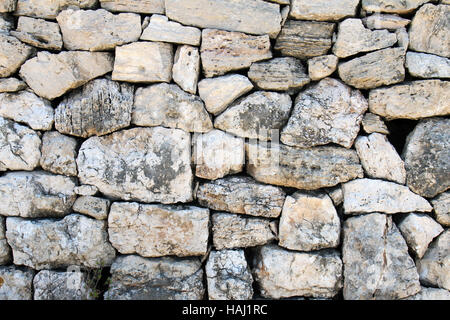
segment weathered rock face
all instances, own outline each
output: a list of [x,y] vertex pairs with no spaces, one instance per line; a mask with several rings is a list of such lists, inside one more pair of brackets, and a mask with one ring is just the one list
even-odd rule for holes
[[193,176],[190,165],[190,134],[177,129],[168,129],[160,127],[155,128],[137,128],[119,131],[104,137],[92,137],[83,143],[79,151],[77,162],[80,182],[96,186],[105,195],[117,199],[167,203],[188,202],[192,200],[192,184]]
[[404,148],[403,155],[405,163],[407,182],[408,187],[413,191],[425,197],[433,197],[440,193],[445,191],[450,188],[449,164],[450,152],[450,119],[440,118],[433,118],[422,120],[408,137]]
[[337,252],[333,250],[318,251],[313,253],[305,253],[289,251],[283,249],[275,245],[268,245],[257,248],[257,253],[255,257],[253,273],[256,281],[260,287],[261,293],[264,297],[275,299],[286,297],[298,296],[319,297],[334,297],[342,287],[342,262]]
[[432,204],[435,212],[436,218],[437,221],[442,225],[447,227],[450,226],[450,192],[448,191],[438,195],[436,198],[431,201]]
[[178,84],[183,90],[192,94],[196,94],[197,90],[197,84],[199,76],[200,70],[200,57],[199,50],[194,47],[186,45],[182,45],[184,46],[179,46],[175,54],[174,61],[173,70],[173,78],[174,82]]
[[98,191],[98,188],[94,186],[88,185],[81,185],[74,188],[74,192],[78,195],[83,196],[91,196],[95,195]]
[[11,251],[6,238],[5,217],[1,216],[0,217],[0,265],[4,265],[9,263],[12,259],[11,255]]
[[23,42],[39,48],[47,49],[52,50],[61,50],[63,45],[62,37],[60,31],[60,29],[57,23],[47,21],[42,19],[38,19],[27,17],[19,17],[18,23],[17,27],[15,31],[11,31],[11,34]]
[[404,1],[400,0],[362,0],[362,8],[367,11],[372,12],[383,12],[403,14],[408,13],[412,11],[421,5],[431,0],[408,0]]
[[379,213],[372,213],[367,215],[349,218],[344,223],[343,253],[344,271],[344,298],[350,300],[367,300],[371,299],[384,300],[399,299],[414,295],[420,291],[419,277],[413,260],[408,254],[408,248],[400,233],[390,217]]
[[170,19],[181,22],[186,25],[191,25],[203,28],[214,28],[232,31],[237,31],[252,34],[268,34],[272,36],[276,36],[280,30],[281,17],[279,7],[279,5],[271,4],[261,0],[191,0],[187,2],[183,0],[165,0],[166,14]]
[[0,12],[4,13],[5,12],[12,12],[15,10],[16,6],[16,4],[17,0],[2,0],[2,2],[0,4]]
[[296,146],[304,148],[331,143],[339,144],[347,148],[350,148],[359,131],[359,127],[364,113],[368,107],[367,102],[362,94],[357,90],[353,90],[339,81],[331,78],[327,78],[322,80],[317,84],[301,92],[297,97],[295,101],[295,106],[288,123],[283,129],[281,133],[281,142],[291,146]]
[[186,93],[174,84],[158,84],[140,88],[136,90],[132,114],[132,123],[141,126],[162,126],[181,129],[188,132],[209,132],[212,128],[212,122],[200,98],[191,94]]
[[108,290],[103,297],[107,300],[195,300],[202,299],[204,295],[203,276],[203,272],[200,260],[196,258],[188,258],[184,259],[168,257],[148,259],[133,255],[118,257],[112,265],[111,270],[112,275],[110,285]]
[[0,277],[1,281],[0,292],[0,300],[30,300],[33,298],[33,294],[32,285],[34,272],[32,270],[24,269],[20,269],[14,266],[9,266],[1,267],[0,265]]
[[304,20],[329,21],[335,21],[347,17],[356,15],[356,12],[359,1],[357,0],[339,0],[330,2],[326,0],[313,1],[303,0],[292,0],[290,15],[293,19]]
[[223,250],[221,251],[212,251],[210,254],[207,262],[205,268],[207,278],[208,292],[208,296],[210,300],[250,300],[253,296],[253,290],[252,286],[253,280],[250,270],[247,264],[243,250]]
[[10,78],[4,78],[0,79],[0,93],[9,92],[16,92],[21,90],[26,89],[27,85],[24,82],[12,77]]
[[114,247],[122,254],[130,254],[137,253],[142,256],[147,257],[157,257],[169,255],[184,256],[190,256],[203,255],[207,252],[209,213],[208,209],[189,206],[143,205],[136,203],[122,203],[116,202],[112,204],[108,220],[108,225],[109,239]]
[[411,52],[406,53],[406,67],[411,75],[421,78],[450,78],[450,59],[430,54]]
[[17,0],[17,7],[15,13],[16,15],[25,16],[35,17],[49,19],[55,19],[59,12],[67,8],[81,9],[85,9],[92,8],[96,6],[99,0]]
[[0,33],[0,77],[7,77],[15,73],[20,67],[34,51],[34,49],[28,45],[24,44],[15,37]]
[[100,0],[101,7],[109,11],[116,12],[124,12],[147,13],[155,13],[164,14],[165,10],[164,0],[138,0],[140,1],[132,0]]
[[211,216],[212,222],[213,244],[217,250],[257,246],[265,244],[275,239],[275,230],[272,229],[273,225],[269,219],[248,217],[238,214],[220,213],[216,213]]
[[53,217],[60,217],[69,213],[76,196],[73,190],[75,186],[73,179],[68,177],[46,173],[41,171],[35,171],[33,172],[10,172],[0,177],[0,215],[9,216],[18,216],[26,218]]
[[368,112],[367,111],[364,115],[362,122],[362,126],[365,132],[369,134],[374,133],[389,134],[389,131],[386,125],[379,115],[378,117],[378,115]]
[[42,270],[36,274],[33,280],[34,296],[34,300],[93,300],[94,296],[91,288],[89,288],[88,279],[86,274],[80,271],[76,272],[67,272],[46,270]]
[[206,77],[211,77],[225,74],[230,71],[248,68],[254,62],[271,58],[272,54],[270,50],[270,40],[267,35],[261,36],[253,36],[238,32],[230,32],[221,30],[209,29],[204,29],[202,33],[201,56],[203,72]]
[[0,33],[8,34],[10,30],[14,28],[14,19],[7,13],[0,13]]
[[214,127],[234,134],[241,137],[264,140],[271,140],[273,133],[281,129],[288,119],[292,104],[291,98],[288,94],[271,92],[258,91],[240,99],[234,103],[225,111],[217,117],[214,122]]
[[61,220],[44,219],[36,221],[33,221],[15,217],[8,217],[6,222],[7,230],[6,235],[9,243],[13,251],[14,264],[19,265],[24,265],[38,270],[65,267],[73,265],[80,265],[92,268],[111,265],[112,261],[115,256],[115,251],[107,239],[106,222],[88,218],[84,216],[75,214],[71,214]]
[[419,211],[420,212],[430,212],[432,209],[431,205],[422,197],[410,191],[408,187],[385,181],[365,178],[351,181],[343,184],[344,202],[344,210],[346,214],[357,214],[375,212],[381,212],[391,214],[403,212],[403,213]]
[[309,77],[314,81],[322,79],[332,74],[337,69],[338,59],[335,55],[326,55],[324,56],[314,57],[308,60],[308,65]]
[[330,187],[363,176],[363,172],[357,155],[355,151],[337,147],[319,147],[307,149],[296,148],[283,145],[273,145],[269,148],[250,142],[246,146],[246,152],[248,160],[247,167],[247,172],[258,181],[271,184],[297,188],[307,190],[312,190],[326,187]]
[[421,291],[415,295],[409,297],[405,300],[450,300],[450,293],[449,291],[444,289],[434,288],[421,287]]
[[44,134],[42,138],[42,142],[40,164],[43,169],[50,172],[69,176],[77,176],[77,171],[76,161],[77,153],[77,141],[73,138],[65,136],[55,131],[51,131]]
[[82,196],[77,198],[77,199],[73,205],[73,211],[84,214],[94,218],[98,220],[102,220],[107,219],[110,207],[110,201],[102,198],[90,196]]
[[232,176],[201,184],[198,188],[197,195],[197,199],[202,206],[208,207],[214,210],[265,217],[275,218],[279,216],[285,199],[285,193],[278,187],[261,184],[248,177]]
[[324,193],[305,193],[297,192],[290,196],[287,196],[283,208],[280,220],[279,231],[279,245],[291,250],[308,251],[337,247],[339,243],[341,224],[337,213],[329,196]]
[[362,19],[365,26],[370,29],[383,29],[394,30],[399,29],[405,27],[410,23],[410,19],[406,19],[394,14],[384,14],[376,13]]
[[36,57],[29,60],[20,68],[20,75],[36,94],[47,99],[53,99],[59,97],[69,90],[76,88],[95,78],[105,74],[112,70],[112,54],[103,52],[81,52],[77,51],[69,52],[62,52],[58,54],[53,54],[44,51],[38,53]]

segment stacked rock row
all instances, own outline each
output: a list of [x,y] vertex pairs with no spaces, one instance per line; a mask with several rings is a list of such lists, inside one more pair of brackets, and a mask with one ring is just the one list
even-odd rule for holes
[[[0,0],[0,275],[0,299],[237,299],[302,297],[344,299],[450,299],[450,169],[450,60],[450,1],[419,0],[268,0]],[[398,119],[408,119],[413,126],[408,138],[389,134]]]

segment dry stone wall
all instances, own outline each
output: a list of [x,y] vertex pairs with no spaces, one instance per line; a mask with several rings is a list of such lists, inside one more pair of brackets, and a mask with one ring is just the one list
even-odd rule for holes
[[0,300],[17,299],[272,299],[293,298],[320,299],[450,299],[450,70],[450,2],[446,0],[95,0],[0,0]]

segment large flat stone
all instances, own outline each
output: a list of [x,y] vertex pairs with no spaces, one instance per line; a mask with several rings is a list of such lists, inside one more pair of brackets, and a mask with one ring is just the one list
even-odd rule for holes
[[20,41],[15,37],[5,34],[0,33],[0,77],[7,77],[15,73],[29,57],[33,54],[34,50],[32,47],[25,44]]
[[165,11],[165,5],[164,0],[100,0],[100,4],[102,8],[106,9],[113,12],[129,12],[150,14],[151,13],[163,14]]
[[307,0],[292,0],[291,6],[290,17],[299,20],[331,21],[336,21],[346,17],[355,16],[359,4],[359,0],[337,0],[333,1],[323,0],[317,0],[313,1]]
[[421,5],[431,0],[362,0],[362,8],[367,11],[372,12],[385,12],[390,13],[405,14],[410,12],[414,10]]
[[51,50],[62,50],[63,42],[59,27],[57,23],[47,21],[43,19],[38,19],[27,17],[19,17],[17,27],[15,31],[11,31],[11,34],[23,42],[36,47]]
[[450,78],[450,59],[430,54],[411,52],[407,52],[406,57],[406,67],[411,75],[416,77],[423,78],[443,78],[447,79]]
[[16,15],[23,16],[27,16],[48,19],[54,19],[57,17],[58,13],[67,8],[82,9],[94,8],[98,4],[98,0],[17,0],[17,7],[14,13]]

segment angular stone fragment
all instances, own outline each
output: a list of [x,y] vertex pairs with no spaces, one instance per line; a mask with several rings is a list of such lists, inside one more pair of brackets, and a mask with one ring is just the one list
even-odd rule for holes
[[134,94],[134,87],[128,84],[122,83],[122,84],[106,79],[96,79],[89,82],[84,86],[69,93],[59,104],[55,111],[55,129],[62,133],[85,138],[95,135],[101,136],[113,132],[130,125]]
[[192,27],[184,26],[176,22],[169,21],[167,17],[162,15],[155,15],[157,14],[151,16],[149,24],[145,29],[142,34],[140,38],[142,40],[157,41],[166,42],[196,46],[200,45],[201,36],[201,32],[198,28]]
[[189,94],[182,90],[176,84],[167,84],[163,83],[145,87],[137,88],[135,95],[135,99],[132,114],[132,123],[141,126],[163,126],[173,128],[178,128],[188,132],[209,132],[212,128],[212,122],[207,112],[201,99],[194,95]]
[[42,155],[40,160],[40,164],[43,169],[50,172],[69,176],[77,176],[77,170],[76,162],[77,152],[76,150],[77,146],[77,141],[73,138],[65,136],[55,131],[47,132],[43,135],[41,151]]
[[135,255],[119,256],[112,265],[111,270],[112,277],[109,287],[104,296],[105,300],[199,300],[203,298],[205,290],[203,283],[203,270],[200,260],[196,258],[176,258],[168,257],[147,259]]
[[333,47],[333,53],[340,58],[345,58],[361,52],[368,52],[389,47],[393,45],[397,42],[397,38],[395,34],[385,30],[380,30],[372,31],[364,27],[362,21],[359,19],[347,19],[339,24],[337,40]]
[[244,139],[242,138],[231,135],[219,130],[213,130],[207,133],[197,136],[194,141],[193,158],[196,168],[195,175],[198,177],[211,180],[221,178],[229,174],[233,174],[241,172],[245,163],[245,158]]
[[332,74],[337,69],[338,59],[335,55],[326,55],[324,56],[314,57],[308,60],[308,65],[309,77],[314,81],[322,79]]
[[411,20],[403,18],[397,15],[389,14],[385,14],[375,13],[363,19],[363,22],[367,28],[372,29],[383,29],[394,30],[405,27],[409,24]]
[[296,148],[283,145],[273,145],[269,148],[251,142],[246,145],[246,152],[248,160],[247,165],[247,172],[258,181],[271,184],[297,188],[307,190],[312,190],[326,187],[330,187],[359,177],[363,177],[363,170],[359,163],[359,159],[355,151],[339,147],[323,146],[307,149]]
[[94,186],[88,185],[81,185],[74,188],[74,192],[78,195],[83,196],[91,196],[95,195],[98,191],[98,188]]
[[126,12],[145,13],[149,14],[150,13],[156,13],[163,14],[165,11],[165,7],[164,0],[100,0],[101,7],[107,10],[114,12]]
[[279,226],[279,245],[291,250],[308,251],[337,247],[339,243],[340,231],[340,220],[329,196],[324,193],[303,193],[297,192],[290,196],[287,196],[284,204]]
[[378,213],[349,218],[345,221],[343,231],[344,235],[343,242],[344,282],[344,300],[388,300],[401,299],[415,294],[420,291],[419,277],[413,259],[409,256],[407,246],[399,231],[393,222],[391,217]]
[[404,184],[406,180],[406,173],[403,161],[398,154],[394,147],[390,143],[385,135],[377,133],[373,133],[368,136],[362,136],[358,137],[355,143],[355,147],[363,167],[368,177],[382,179]]
[[450,240],[450,230],[447,229],[431,244],[422,259],[416,261],[417,269],[419,273],[421,282],[427,285],[436,286],[450,291],[450,250],[449,246]]
[[370,53],[343,63],[339,64],[338,69],[339,75],[344,82],[359,89],[369,89],[378,87],[384,85],[394,84],[403,81],[405,77],[405,70],[404,66],[405,60],[405,54],[402,48],[389,48]]
[[412,52],[408,52],[406,55],[406,67],[411,75],[421,78],[450,78],[450,59],[429,54]]
[[62,271],[42,270],[35,275],[33,282],[34,296],[34,300],[94,300],[93,290],[89,286],[87,274],[80,271],[72,272],[70,271],[66,272]]
[[115,15],[103,9],[93,10],[74,10],[71,9],[63,11],[56,17],[62,33],[64,42],[64,47],[68,50],[79,50],[102,51],[108,50],[124,44],[137,41],[141,34],[141,19],[139,15],[132,13],[123,13]]
[[74,180],[68,177],[47,173],[40,171],[35,171],[31,172],[13,172],[7,173],[0,178],[0,215],[9,216],[18,216],[26,218],[55,217],[62,217],[69,213],[76,196],[73,190],[75,186]]
[[336,143],[350,149],[359,131],[359,127],[364,113],[368,107],[367,101],[361,93],[357,90],[353,90],[339,81],[331,78],[327,78],[322,80],[317,84],[301,92],[297,97],[295,101],[295,106],[287,124],[283,129],[281,133],[281,140],[284,144],[306,148],[319,145],[324,145],[330,143]]
[[184,46],[179,46],[175,54],[174,61],[173,70],[172,68],[174,82],[178,84],[183,90],[189,93],[196,94],[197,90],[197,84],[199,76],[200,70],[200,55],[198,49],[194,47],[186,45],[182,45]]
[[342,287],[342,262],[337,251],[331,250],[324,250],[311,253],[294,252],[283,249],[275,245],[267,245],[258,248],[254,260],[254,267],[253,272],[256,281],[259,285],[262,296],[268,298],[277,299],[285,297],[301,296],[312,297],[332,297],[336,295]]
[[7,242],[6,236],[5,217],[1,216],[0,217],[0,265],[8,264],[12,259],[11,252],[11,250]]
[[236,101],[224,112],[214,119],[214,127],[234,134],[241,137],[264,140],[264,141],[271,140],[273,136],[284,126],[288,119],[292,104],[291,98],[288,94],[262,91],[258,91]]
[[303,59],[319,56],[326,54],[332,45],[332,37],[335,25],[334,23],[310,21],[304,21],[288,20],[283,27],[276,41],[274,49],[281,51],[282,55],[295,57]]
[[15,27],[13,26],[15,26],[13,17],[7,13],[0,13],[0,33],[9,34],[9,31]]
[[16,6],[17,0],[2,0],[0,3],[0,12],[3,13],[8,12],[12,12],[15,10]]
[[355,16],[359,0],[334,0],[336,1],[320,0],[313,1],[305,0],[292,0],[292,8],[290,12],[290,17],[300,20],[332,21],[336,21],[349,16]]
[[448,191],[438,195],[435,199],[431,200],[434,210],[436,216],[436,220],[442,225],[447,227],[450,226],[450,192]]
[[172,78],[173,54],[173,49],[172,44],[156,42],[136,42],[134,43],[122,46],[116,48],[116,52],[114,64],[114,69],[112,75],[112,80],[134,82],[170,82]]
[[205,268],[207,278],[208,292],[209,300],[250,300],[253,296],[253,289],[252,287],[253,279],[244,254],[244,250],[223,250],[221,251],[212,251],[210,254],[207,262]]
[[407,31],[405,27],[404,27],[397,29],[395,32],[397,37],[398,43],[398,47],[402,48],[402,50],[406,53],[408,49],[409,43],[409,36]]
[[90,196],[82,196],[77,198],[77,199],[73,205],[73,211],[84,214],[92,217],[98,220],[102,220],[107,219],[109,211],[110,205],[110,201],[106,199]]
[[422,214],[410,213],[398,224],[398,228],[399,228],[408,245],[416,255],[419,259],[422,258],[432,240],[445,230],[428,215]]
[[267,35],[261,36],[253,36],[238,32],[230,32],[221,30],[209,29],[204,29],[202,33],[201,56],[203,72],[206,77],[211,77],[225,74],[230,71],[247,68],[254,62],[271,58],[272,54],[270,50],[270,40]]
[[62,38],[59,27],[57,23],[47,21],[42,19],[38,19],[26,17],[19,17],[18,23],[16,31],[11,31],[11,34],[23,42],[35,47],[52,50],[61,50],[63,43]]
[[55,19],[60,11],[70,8],[77,9],[85,9],[92,8],[96,6],[99,0],[18,0],[15,15],[23,16],[27,16],[40,18],[51,19]]
[[105,74],[112,70],[113,58],[110,53],[102,52],[89,52],[72,51],[68,52],[62,52],[58,54],[52,54],[48,52],[39,52],[36,57],[29,60],[20,68],[20,75],[36,94],[47,99],[53,99],[59,97],[69,90],[76,88],[95,78]]
[[260,89],[267,90],[272,90],[285,91],[291,89],[298,89],[304,86],[310,82],[310,80],[302,63],[300,60],[290,57],[286,57],[282,58],[277,58],[264,62],[257,62],[252,64],[247,75]]
[[450,58],[450,22],[449,18],[450,12],[450,7],[447,5],[440,5],[424,4],[416,13],[411,23],[409,31],[410,42],[409,47],[410,50],[435,54],[444,57]]
[[16,92],[24,89],[28,86],[22,81],[21,81],[16,78],[10,77],[12,78],[4,78],[0,79],[0,93],[9,92]]
[[181,0],[165,0],[166,14],[170,19],[181,22],[186,25],[191,25],[203,28],[214,28],[232,31],[237,31],[257,35],[268,34],[272,37],[276,35],[280,30],[281,17],[279,7],[279,5],[271,4],[261,0],[191,0],[187,1]]
[[249,217],[237,214],[221,213],[216,213],[211,216],[212,222],[213,243],[216,250],[228,249],[246,247],[251,247],[263,245],[275,239],[274,229],[272,231],[272,224],[269,219]]
[[32,286],[34,271],[27,269],[19,268],[15,266],[9,266],[1,267],[0,265],[0,300],[32,300],[33,296],[33,291]]
[[413,212],[417,211],[422,212],[430,212],[432,209],[431,205],[425,199],[409,190],[408,187],[391,182],[381,180],[369,179],[357,179],[343,184],[344,202],[344,210],[346,214],[360,214],[374,212],[381,212],[391,214]]
[[15,37],[0,33],[0,77],[7,77],[15,73],[34,51],[34,49],[28,45],[24,44]]
[[231,74],[214,78],[205,78],[198,83],[198,89],[200,97],[205,103],[206,108],[211,114],[218,115],[223,111],[236,99],[250,91],[254,87],[247,77],[236,74]]
[[362,0],[362,7],[365,11],[372,12],[383,12],[392,13],[405,14],[410,12],[414,10],[421,5],[431,0]]
[[343,199],[343,194],[341,186],[336,186],[334,187],[326,188],[325,190],[333,202],[334,206],[336,207],[343,203],[344,197]]
[[41,153],[40,151],[41,141],[37,133],[25,126],[20,125],[14,122],[1,117],[0,118],[0,171],[13,170],[25,170],[30,171],[38,166]]
[[135,203],[122,203],[116,202],[112,204],[108,220],[108,225],[109,239],[113,246],[122,254],[132,254],[136,253],[144,257],[157,257],[171,255],[182,256],[189,256],[204,255],[207,251],[209,215],[209,210],[202,208],[191,206],[178,206],[146,205]]
[[[364,115],[362,122],[362,126],[365,132],[369,134],[377,132],[378,133],[385,134],[389,134],[389,131],[386,125],[379,115],[378,117],[378,115],[368,112],[367,111]],[[369,102],[370,104],[370,99]]]
[[444,289],[434,288],[421,287],[421,291],[415,295],[409,297],[405,300],[450,300],[450,293],[449,291]]
[[197,199],[200,205],[208,207],[214,210],[243,214],[273,218],[277,218],[280,214],[285,198],[285,194],[282,189],[277,187],[258,183],[249,177],[239,176],[232,176],[204,183],[200,185],[197,191]]
[[79,151],[77,161],[80,183],[94,185],[105,195],[112,198],[148,202],[160,202],[165,203],[188,202],[192,200],[192,183],[193,177],[190,165],[190,135],[182,130],[158,127],[154,128],[137,128],[119,131],[104,137],[93,137],[84,142]]
[[421,121],[407,138],[403,153],[403,157],[405,161],[406,174],[408,187],[413,191],[425,197],[431,198],[445,191],[450,188],[450,161],[450,119],[440,118],[432,118]]

